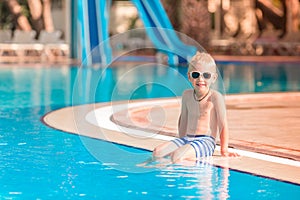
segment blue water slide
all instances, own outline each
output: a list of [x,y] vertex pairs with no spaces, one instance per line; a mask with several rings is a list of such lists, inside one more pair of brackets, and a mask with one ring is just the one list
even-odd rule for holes
[[91,60],[90,62],[88,56],[90,53],[90,39],[89,34],[90,36],[89,29],[89,23],[88,18],[84,17],[88,15],[88,8],[87,1],[83,1],[79,0],[78,2],[77,0],[77,25],[78,23],[77,30],[78,42],[78,48],[80,51],[78,56],[80,56],[80,58],[83,63],[90,64]]
[[96,2],[96,14],[98,29],[99,50],[102,65],[103,64],[107,64],[111,63],[112,59],[112,51],[109,40],[109,20],[110,16],[111,0],[95,0]]
[[88,25],[90,36],[90,45],[91,51],[99,45],[98,30],[97,15],[96,1],[94,0],[89,0],[87,1],[88,9],[88,15],[89,27]]
[[196,53],[197,49],[196,47],[187,45],[182,42],[174,30],[172,25],[160,1],[158,0],[130,0],[134,3],[138,10],[140,17],[142,20],[146,29],[146,31],[151,40],[157,49],[166,52],[169,57],[169,64],[178,64],[179,60],[178,58],[181,57],[187,60],[190,58]]
[[94,63],[110,64],[112,57],[111,48],[109,42],[109,13],[111,4],[111,0],[77,0],[77,9],[78,37],[78,48],[80,51],[80,58],[83,65],[90,65]]

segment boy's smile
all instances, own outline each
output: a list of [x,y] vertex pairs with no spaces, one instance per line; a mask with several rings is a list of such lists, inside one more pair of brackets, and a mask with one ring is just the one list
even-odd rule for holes
[[201,82],[196,81],[195,85],[199,87],[207,87],[207,84],[203,81],[199,81]]
[[199,99],[200,98],[208,92],[209,88],[206,82],[202,80],[199,80],[199,77],[198,79],[194,79],[192,82],[192,84],[196,93],[196,95]]

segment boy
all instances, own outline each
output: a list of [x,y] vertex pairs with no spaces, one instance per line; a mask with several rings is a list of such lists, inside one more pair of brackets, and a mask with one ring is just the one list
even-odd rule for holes
[[228,128],[226,116],[226,111],[224,99],[222,95],[218,91],[211,89],[211,85],[216,81],[218,77],[216,64],[213,59],[209,54],[202,52],[197,52],[190,62],[188,69],[188,78],[194,88],[183,92],[182,99],[181,112],[178,124],[179,137],[156,147],[153,152],[153,158],[161,158],[170,155],[173,163],[178,163],[187,160],[196,160],[213,155],[216,144],[215,140],[219,132],[220,136],[221,156],[239,156],[235,153],[228,152]]

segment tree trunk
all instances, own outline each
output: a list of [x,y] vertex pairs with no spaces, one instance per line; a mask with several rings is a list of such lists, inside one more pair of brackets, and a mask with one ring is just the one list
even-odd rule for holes
[[181,23],[180,18],[181,0],[162,0],[162,2],[164,9],[165,9],[168,16],[173,27],[176,31],[180,31],[180,29]]
[[40,32],[40,31],[44,29],[44,25],[42,15],[43,11],[42,6],[42,4],[40,0],[28,0],[28,4],[30,11],[30,13],[32,18],[32,22],[33,28],[36,30],[37,34],[37,38]]
[[46,31],[50,32],[54,31],[54,26],[52,17],[51,8],[51,0],[43,0],[43,14],[45,29]]
[[208,48],[209,44],[210,26],[211,22],[210,15],[208,11],[208,5],[207,1],[201,0],[162,0],[165,9],[175,30],[176,30],[185,34],[200,43],[204,48]]
[[11,13],[15,16],[18,28],[22,29],[20,30],[28,31],[32,30],[31,26],[28,20],[21,12],[22,9],[17,0],[7,0],[5,1],[8,6]]
[[182,13],[181,20],[182,24],[181,25],[181,31],[198,42],[200,43],[200,45],[206,49],[209,47],[209,43],[210,27],[211,22],[210,15],[208,11],[208,2],[203,0],[182,0],[181,5],[181,15]]

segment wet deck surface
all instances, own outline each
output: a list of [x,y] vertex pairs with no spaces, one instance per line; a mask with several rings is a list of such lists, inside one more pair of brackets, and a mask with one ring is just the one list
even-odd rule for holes
[[[262,153],[266,155],[277,156],[270,158],[274,160],[261,159],[245,155],[237,158],[221,158],[217,150],[211,161],[214,165],[225,167],[268,177],[300,184],[300,93],[296,92],[293,93],[276,93],[260,94],[238,95],[230,95],[226,97],[230,135],[230,146],[236,149]],[[63,131],[114,142],[145,149],[152,150],[159,144],[166,141],[162,136],[168,136],[172,137],[177,136],[177,120],[179,115],[180,103],[180,98],[172,99],[160,99],[126,102],[117,102],[86,105],[74,107],[69,107],[52,112],[44,117],[44,122],[50,126]],[[148,133],[145,135],[132,135],[133,132],[144,132]],[[283,161],[277,162],[277,157],[280,161],[284,157]],[[118,126],[114,128],[109,128],[113,125]],[[125,128],[131,129],[125,131]]]

